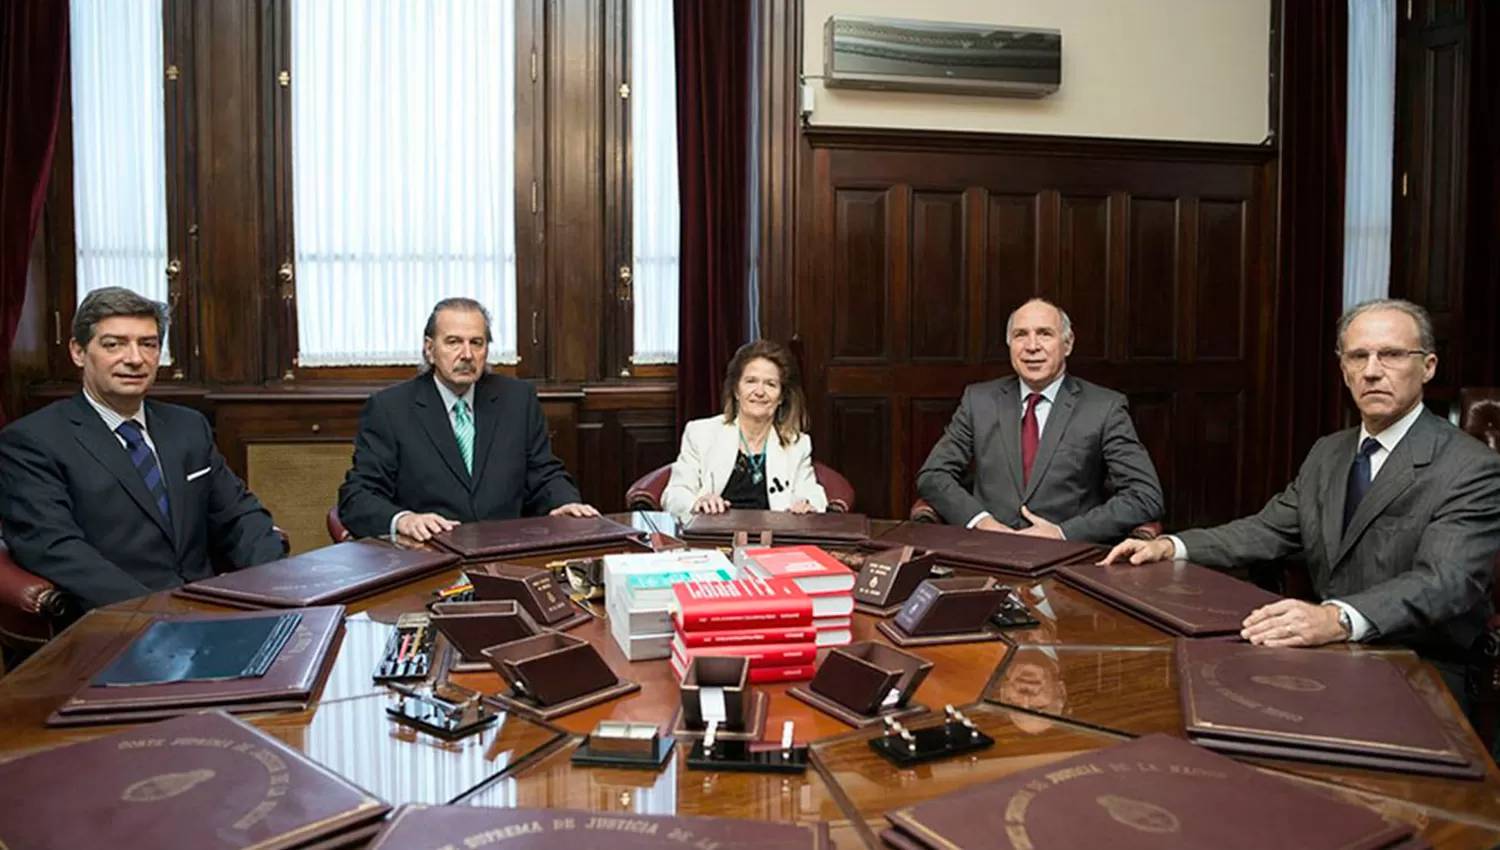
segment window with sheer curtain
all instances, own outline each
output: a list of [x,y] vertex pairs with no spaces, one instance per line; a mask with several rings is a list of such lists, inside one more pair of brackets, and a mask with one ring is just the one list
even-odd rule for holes
[[[123,286],[158,301],[167,302],[168,224],[166,198],[163,48],[163,14],[161,0],[71,0],[70,17],[76,295],[80,302],[88,293],[105,286]],[[170,352],[164,345],[162,363],[171,363]]]
[[675,51],[672,0],[630,0],[632,221],[634,316],[634,364],[676,363],[677,359],[680,210],[678,188]]
[[433,304],[446,297],[467,296],[487,306],[493,321],[492,360],[514,362],[517,352],[514,151],[514,3],[483,0],[291,0],[293,214],[299,365],[316,366],[415,364],[421,361],[421,329]]
[[1344,302],[1347,307],[1371,299],[1388,296],[1391,264],[1394,118],[1396,0],[1348,0],[1348,69],[1346,132],[1347,144],[1345,193]]

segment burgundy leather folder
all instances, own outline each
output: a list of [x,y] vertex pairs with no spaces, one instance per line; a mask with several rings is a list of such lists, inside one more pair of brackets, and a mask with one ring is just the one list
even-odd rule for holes
[[1117,850],[1161,850],[1211,848],[1218,850],[1260,850],[1283,847],[1316,850],[1383,850],[1412,835],[1409,824],[1393,825],[1372,811],[1273,776],[1167,735],[1152,735],[976,785],[886,814],[891,823],[918,846],[956,850],[1007,848],[1049,850],[1095,847]]
[[875,541],[883,546],[910,545],[924,552],[933,554],[940,563],[1027,577],[1042,575],[1061,565],[1095,563],[1105,551],[1094,544],[967,529],[955,526],[907,521],[879,536]]
[[456,565],[460,558],[446,551],[402,549],[386,541],[361,540],[339,543],[254,567],[239,570],[189,584],[174,591],[176,595],[239,608],[295,608],[353,601],[430,575]]
[[754,539],[763,531],[771,531],[774,545],[831,543],[856,544],[869,539],[870,522],[864,514],[824,513],[794,514],[782,511],[756,510],[730,510],[720,514],[702,514],[691,517],[679,530],[679,536],[687,540],[728,543],[737,532],[746,532]]
[[1239,643],[1178,640],[1176,654],[1185,727],[1190,738],[1204,746],[1232,752],[1309,760],[1362,767],[1413,768],[1413,772],[1469,777],[1479,775],[1478,767],[1443,728],[1442,723],[1394,664],[1378,655],[1334,649],[1270,648]]
[[[304,708],[315,700],[332,666],[346,611],[342,605],[302,609],[296,630],[262,676],[216,681],[174,682],[148,685],[110,686],[89,682],[47,719],[47,726],[57,726],[154,720],[211,708],[240,712]],[[158,619],[192,620],[264,617],[264,612],[222,612],[156,615]],[[94,674],[108,668],[112,660],[130,649],[128,641],[113,658],[104,659]]]
[[220,712],[187,715],[80,743],[32,754],[0,765],[0,848],[110,848],[129,850],[175,847],[285,849],[338,845],[337,838],[354,836],[384,816],[391,807],[266,733]]
[[487,847],[494,843],[505,850],[691,850],[695,848],[716,848],[722,850],[826,850],[831,847],[826,823],[790,824],[712,817],[682,817],[561,809],[505,809],[462,806],[400,807],[369,850],[433,850],[437,848]]
[[1167,561],[1149,564],[1100,567],[1091,565],[1059,567],[1057,577],[1072,586],[1108,604],[1173,634],[1196,637],[1239,634],[1243,620],[1254,610],[1278,600],[1279,596],[1219,571],[1192,563]]
[[489,520],[463,524],[433,537],[433,542],[469,561],[498,557],[513,557],[569,551],[631,541],[639,542],[645,535],[641,530],[601,517],[546,516],[503,520]]

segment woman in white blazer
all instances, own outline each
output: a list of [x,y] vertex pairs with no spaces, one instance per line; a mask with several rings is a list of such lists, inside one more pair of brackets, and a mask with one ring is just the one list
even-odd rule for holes
[[814,474],[805,400],[794,360],[783,347],[763,339],[740,347],[728,365],[722,392],[724,413],[686,424],[679,454],[662,497],[663,509],[682,519],[696,513],[720,513],[730,508],[782,510],[796,513],[825,512],[828,498]]

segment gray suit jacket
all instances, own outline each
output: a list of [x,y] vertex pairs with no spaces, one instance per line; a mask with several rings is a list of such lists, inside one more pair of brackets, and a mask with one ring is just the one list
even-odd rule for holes
[[[1023,486],[1020,433],[1021,395],[1019,378],[1009,377],[967,386],[957,411],[918,474],[917,490],[949,523],[961,525],[987,510],[997,521],[1017,529],[1030,525],[1019,513],[1023,504],[1038,516],[1059,524],[1069,540],[1110,543],[1124,539],[1135,526],[1160,519],[1163,511],[1163,495],[1152,461],[1137,436],[1123,395],[1069,375],[1065,377],[1043,429],[1030,480]],[[972,461],[974,466],[973,493],[960,483]]]
[[1257,514],[1212,529],[1187,531],[1179,535],[1191,561],[1223,567],[1304,555],[1319,598],[1343,600],[1367,617],[1375,631],[1371,638],[1401,643],[1432,659],[1458,661],[1479,635],[1492,611],[1493,557],[1500,548],[1500,456],[1439,417],[1424,411],[1385,461],[1346,531],[1341,528],[1349,473],[1360,434],[1356,427],[1320,439],[1310,451],[1295,480]]

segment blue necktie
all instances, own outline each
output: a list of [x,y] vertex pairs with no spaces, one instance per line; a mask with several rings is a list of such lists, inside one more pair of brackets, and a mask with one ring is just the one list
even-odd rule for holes
[[171,519],[167,492],[162,473],[155,454],[145,440],[139,425],[134,420],[126,420],[117,427],[116,431],[125,441],[132,463],[155,500],[159,511],[167,524],[167,528],[171,530]]
[[1351,466],[1348,479],[1346,500],[1343,519],[1343,529],[1347,529],[1359,505],[1372,487],[1372,477],[1371,456],[1382,447],[1374,437],[1367,437],[1363,442]]

